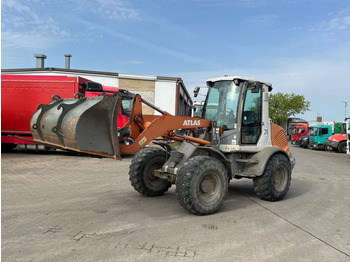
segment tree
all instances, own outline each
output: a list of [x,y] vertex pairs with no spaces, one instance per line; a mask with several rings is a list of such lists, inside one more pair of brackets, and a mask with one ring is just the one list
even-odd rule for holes
[[274,123],[280,125],[286,123],[289,117],[298,114],[302,114],[306,112],[306,111],[310,111],[310,102],[305,100],[304,96],[300,95],[293,94],[286,94],[279,92],[275,94],[270,94],[269,99],[269,111],[270,117]]

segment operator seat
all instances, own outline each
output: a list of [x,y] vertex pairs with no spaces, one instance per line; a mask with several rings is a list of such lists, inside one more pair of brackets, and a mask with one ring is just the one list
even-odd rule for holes
[[253,111],[245,111],[243,112],[242,125],[242,142],[248,144],[254,144],[258,141],[257,140],[260,135],[260,127],[258,127],[258,125],[257,114]]
[[245,111],[244,110],[243,115],[242,125],[247,126],[253,126],[256,121],[256,113],[253,111]]

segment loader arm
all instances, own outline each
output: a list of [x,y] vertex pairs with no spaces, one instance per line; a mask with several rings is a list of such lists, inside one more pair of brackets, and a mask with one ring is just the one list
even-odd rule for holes
[[[181,129],[194,130],[194,128],[203,127],[212,127],[212,121],[200,118],[196,118],[187,116],[175,116],[165,111],[163,111],[142,99],[140,95],[135,95],[134,102],[129,120],[122,129],[129,129],[131,135],[124,137],[120,137],[120,143],[119,147],[120,153],[127,154],[132,154],[137,152],[148,144],[152,142],[152,140],[158,137],[181,141],[186,140],[194,142],[203,145],[207,145],[212,144],[208,141],[190,136],[180,136],[176,134],[176,130]],[[142,103],[145,103],[161,114],[162,115],[142,115]],[[128,144],[123,141],[131,138],[134,143]]]

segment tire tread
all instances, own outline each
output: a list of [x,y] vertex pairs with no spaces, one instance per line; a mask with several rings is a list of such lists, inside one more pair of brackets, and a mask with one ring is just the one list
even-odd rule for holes
[[134,189],[141,194],[147,196],[153,197],[162,195],[167,192],[171,185],[168,181],[164,182],[164,186],[161,190],[155,191],[147,187],[144,181],[143,176],[144,169],[150,160],[151,160],[155,157],[163,155],[165,156],[166,152],[162,149],[154,147],[146,147],[141,150],[137,153],[135,155],[132,161],[129,170],[129,180]]
[[[289,189],[291,181],[291,170],[289,161],[286,156],[281,154],[277,154],[272,156],[269,160],[267,164],[264,172],[261,176],[254,178],[254,190],[258,196],[262,199],[270,201],[277,201],[281,200],[285,196]],[[281,164],[287,166],[288,176],[286,186],[282,192],[277,192],[274,187],[273,182],[272,176],[276,167]]]
[[[196,156],[196,157],[189,159],[182,168],[181,168],[177,177],[176,186],[176,196],[182,206],[188,211],[194,214],[199,215],[205,215],[213,213],[217,211],[222,205],[227,196],[228,186],[227,172],[225,168],[222,163],[218,160],[211,157],[205,156]],[[227,181],[224,186],[227,189],[223,192],[223,196],[221,201],[219,204],[215,203],[208,207],[204,208],[198,205],[197,200],[193,197],[193,193],[194,187],[191,182],[194,176],[200,175],[200,173],[209,168],[218,170],[218,171],[225,176],[224,181]]]

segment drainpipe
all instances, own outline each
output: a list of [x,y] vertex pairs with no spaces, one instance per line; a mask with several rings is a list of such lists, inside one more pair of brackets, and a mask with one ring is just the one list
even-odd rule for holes
[[64,54],[65,58],[65,69],[70,69],[70,59],[72,55],[70,54]]
[[33,55],[36,57],[36,68],[44,68],[44,61],[47,57],[46,55],[42,54],[37,54]]

